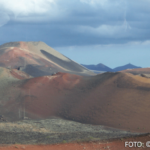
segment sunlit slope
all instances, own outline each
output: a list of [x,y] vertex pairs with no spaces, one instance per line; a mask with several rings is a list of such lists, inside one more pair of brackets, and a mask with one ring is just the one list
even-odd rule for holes
[[65,72],[73,74],[82,75],[86,76],[95,75],[93,72],[85,68],[79,64],[66,57],[47,45],[43,42],[10,42],[12,43],[7,43],[0,46],[0,66],[8,68],[13,68],[21,70],[34,77],[47,75],[51,75],[57,72]]
[[139,68],[137,69],[129,69],[121,71],[121,72],[134,74],[135,75],[146,74],[150,74],[150,68]]

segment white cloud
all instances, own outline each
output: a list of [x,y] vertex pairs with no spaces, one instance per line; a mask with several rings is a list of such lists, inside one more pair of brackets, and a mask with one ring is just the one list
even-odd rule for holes
[[[0,11],[3,11],[5,14],[9,15],[12,20],[22,21],[26,21],[28,20],[27,18],[29,17],[29,21],[33,20],[34,21],[38,20],[43,19],[41,18],[39,19],[38,16],[40,17],[43,15],[47,16],[55,16],[54,13],[57,14],[53,11],[56,11],[57,7],[56,2],[53,0],[0,0]],[[44,19],[44,17],[42,18]]]
[[[51,20],[59,18],[65,18],[69,16],[73,13],[76,12],[81,12],[81,14],[83,10],[88,13],[91,10],[94,9],[93,6],[97,8],[95,11],[97,11],[98,14],[100,9],[106,9],[112,12],[114,12],[111,10],[115,8],[114,7],[120,10],[119,5],[120,7],[120,1],[122,1],[123,0],[117,1],[119,0],[114,0],[113,3],[109,0],[72,0],[74,1],[67,0],[61,1],[63,0],[0,0],[0,11],[2,11],[8,15],[9,15],[11,20],[20,21],[27,21],[29,18],[29,21],[37,21],[41,20],[41,22],[44,20]],[[86,5],[89,4],[89,6]]]
[[[40,36],[41,32],[42,34],[50,32],[49,37],[52,36],[50,41],[54,40],[53,35],[58,39],[62,45],[75,45],[79,44],[83,45],[90,44],[120,43],[125,43],[131,41],[140,41],[149,40],[150,28],[149,30],[150,22],[149,20],[150,16],[150,11],[149,7],[150,3],[150,0],[112,0],[0,0],[0,27],[6,24],[10,19],[17,23],[12,27],[19,27],[17,31],[25,26],[30,30],[28,34],[29,35],[34,32]],[[9,28],[11,32],[17,33],[13,30],[11,30],[11,22]],[[44,24],[35,24],[40,22]],[[29,23],[32,22],[32,27]],[[56,41],[51,42],[56,44]],[[103,40],[99,40],[100,37]],[[24,23],[19,23],[17,22],[22,22]],[[27,22],[25,25],[24,22]]]
[[120,25],[111,25],[103,24],[96,28],[88,26],[79,26],[77,29],[78,32],[83,33],[87,33],[95,35],[99,35],[105,37],[124,37],[126,36],[128,32],[130,32],[132,28],[130,26],[126,20]]
[[53,4],[52,3],[54,4],[54,1],[52,0],[1,0],[0,2],[0,6],[3,6],[3,9],[7,11],[14,12],[16,14],[20,14],[20,13],[24,15],[28,15],[34,13],[38,14],[42,14],[47,12],[49,8],[49,4]]

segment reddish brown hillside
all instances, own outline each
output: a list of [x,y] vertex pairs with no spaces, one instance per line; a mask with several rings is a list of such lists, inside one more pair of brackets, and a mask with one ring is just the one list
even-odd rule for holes
[[87,76],[94,75],[96,74],[77,63],[66,57],[49,46],[42,42],[9,42],[11,43],[7,43],[0,46],[0,66],[2,67],[14,69],[18,69],[18,68],[23,71],[30,75],[35,77],[42,76],[51,75],[57,72],[64,72],[74,74]]
[[80,76],[63,73],[57,73],[56,75],[50,76],[39,77],[28,80],[26,80],[17,88],[20,88],[20,94],[18,98],[19,102],[15,99],[13,99],[6,103],[5,106],[9,112],[12,112],[10,119],[20,119],[25,116],[24,115],[24,111],[26,116],[33,118],[47,118],[51,116],[56,115],[58,111],[61,107],[61,101],[66,97],[67,93],[70,93],[76,85],[80,82],[81,78]]
[[[17,99],[13,99],[4,104],[4,108],[11,113],[8,118],[16,120],[25,116],[32,118],[48,118],[52,116],[55,116],[84,123],[93,124],[97,124],[102,125],[128,130],[142,132],[150,132],[150,123],[149,119],[150,109],[150,99],[149,101],[150,93],[150,79],[125,73],[106,73],[91,77],[84,77],[63,73],[57,73],[56,75],[52,76],[39,77],[26,80],[20,84],[17,88],[21,91]],[[2,112],[7,116],[7,113]]]
[[12,68],[18,69],[20,66],[20,69],[23,69],[29,66],[29,65],[36,66],[42,66],[44,69],[44,67],[50,69],[47,67],[53,67],[57,69],[58,68],[60,68],[57,65],[50,62],[43,58],[37,53],[37,54],[31,51],[33,50],[29,49],[27,43],[21,42],[19,42],[20,46],[21,47],[6,47],[4,52],[3,50],[3,54],[0,55],[0,63],[2,67],[10,68],[14,69]]

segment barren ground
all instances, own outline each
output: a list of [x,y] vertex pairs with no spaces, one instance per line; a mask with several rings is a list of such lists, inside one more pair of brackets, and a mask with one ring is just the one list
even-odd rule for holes
[[57,118],[50,118],[52,119],[38,120],[22,120],[14,122],[1,122],[0,125],[0,144],[17,144],[15,143],[22,144],[52,144],[62,143],[75,142],[98,141],[114,139],[119,138],[135,136],[143,134],[137,133],[133,133],[125,131],[112,128],[110,128],[98,125],[92,125],[79,123],[72,121],[68,121],[63,119]]
[[[150,148],[147,148],[145,145],[146,142],[150,140],[150,135],[146,135],[144,136],[132,137],[128,138],[124,138],[112,140],[106,141],[88,142],[78,142],[61,144],[47,145],[23,145],[19,144],[11,145],[1,145],[0,150],[24,150],[22,149],[29,150],[125,150],[129,149],[136,150],[141,150],[141,149],[145,150],[149,150]],[[131,148],[125,147],[125,142],[127,141],[140,141],[144,143],[144,147],[140,148]]]

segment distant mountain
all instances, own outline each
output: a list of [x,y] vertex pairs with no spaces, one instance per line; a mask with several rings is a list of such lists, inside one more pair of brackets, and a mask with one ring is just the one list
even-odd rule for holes
[[120,71],[128,69],[132,69],[141,68],[141,67],[136,66],[129,63],[130,64],[123,65],[125,66],[120,66],[113,69],[114,72]]
[[88,65],[80,64],[83,66],[91,70],[100,71],[113,72],[113,69],[110,68],[101,63],[100,63],[96,65]]
[[94,71],[95,73],[103,71],[101,72],[105,71],[103,72],[116,72],[128,69],[134,69],[141,68],[141,67],[130,64],[130,63],[123,66],[120,66],[113,69],[108,67],[108,66],[105,65],[101,63],[100,63],[96,65],[88,65],[80,64],[90,70]]

